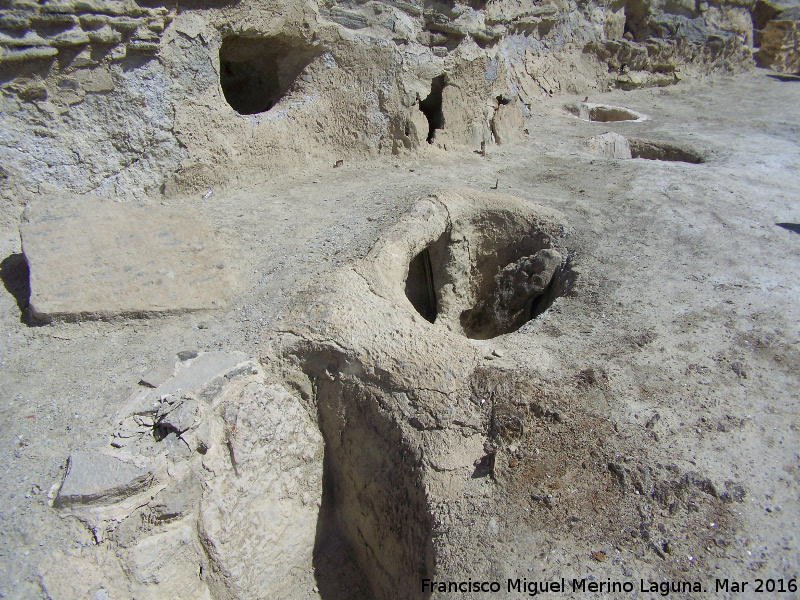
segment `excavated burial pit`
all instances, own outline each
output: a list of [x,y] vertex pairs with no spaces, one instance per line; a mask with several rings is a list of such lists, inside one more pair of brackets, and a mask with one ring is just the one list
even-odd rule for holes
[[535,227],[526,229],[513,213],[504,211],[484,211],[474,215],[475,233],[483,239],[467,242],[463,239],[455,239],[447,231],[410,260],[405,286],[406,298],[421,316],[433,324],[441,316],[446,325],[472,339],[488,339],[515,331],[547,310],[556,299],[569,291],[576,277],[570,260],[554,249],[551,236]]
[[585,145],[594,153],[605,158],[618,159],[625,159],[638,158],[646,160],[653,160],[675,162],[684,162],[692,164],[700,164],[706,162],[706,156],[702,153],[687,145],[633,138],[627,138],[614,132],[607,132],[601,135],[588,139]]
[[261,113],[269,110],[287,94],[303,71],[320,53],[318,49],[308,46],[303,41],[277,37],[226,36],[219,49],[220,67],[220,82],[224,96],[229,105],[240,114],[245,115]]
[[565,108],[571,114],[585,121],[600,122],[615,122],[624,121],[639,122],[649,119],[646,115],[637,112],[627,108],[615,106],[589,103],[584,102],[582,103],[574,103],[566,105]]
[[701,164],[707,161],[705,157],[700,153],[690,148],[668,143],[654,142],[639,139],[631,138],[628,141],[630,146],[631,154],[631,158],[640,158],[648,160],[655,160],[677,162],[685,162],[693,164]]

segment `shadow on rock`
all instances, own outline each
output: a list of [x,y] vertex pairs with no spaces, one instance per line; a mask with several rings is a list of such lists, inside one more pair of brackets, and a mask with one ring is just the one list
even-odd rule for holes
[[784,82],[793,81],[800,82],[800,74],[789,74],[785,73],[779,74],[768,74],[767,76],[773,79]]
[[0,277],[6,290],[14,297],[21,313],[21,321],[30,325],[28,314],[28,309],[30,297],[30,285],[29,268],[24,256],[22,253],[9,255],[0,264]]
[[776,223],[776,225],[787,230],[800,234],[800,224],[796,223]]

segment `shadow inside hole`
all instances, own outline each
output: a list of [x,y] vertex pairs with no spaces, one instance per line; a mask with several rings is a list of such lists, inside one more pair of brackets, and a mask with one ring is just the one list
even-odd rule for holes
[[265,38],[242,36],[229,36],[224,38],[219,52],[220,64],[220,82],[224,96],[229,105],[241,115],[255,114],[267,111],[280,101],[290,90],[304,69],[321,53],[318,49],[305,45],[299,40],[291,40],[280,38]]
[[776,223],[776,225],[784,229],[800,234],[800,224],[796,223],[789,223],[786,222],[782,223]]
[[427,138],[428,143],[433,143],[437,129],[443,129],[444,125],[444,118],[442,110],[443,94],[443,90],[446,84],[444,74],[433,79],[431,85],[431,92],[424,100],[420,101],[420,109],[423,113],[428,121],[429,127]]
[[405,286],[405,294],[418,313],[429,322],[434,323],[437,316],[437,303],[429,248],[426,248],[414,258],[409,265],[409,270]]
[[369,598],[395,598],[405,600],[425,600],[431,596],[420,589],[421,579],[432,578],[435,568],[435,557],[432,541],[433,525],[415,453],[404,443],[401,430],[393,418],[380,409],[379,391],[369,383],[342,373],[338,358],[327,354],[308,357],[312,370],[323,369],[328,379],[315,375],[320,429],[325,441],[323,464],[323,492],[317,526],[313,559],[318,589],[323,600],[343,600]]
[[602,122],[635,121],[641,118],[637,114],[620,107],[604,106],[597,106],[589,109],[589,121]]
[[683,162],[694,164],[701,164],[707,161],[702,154],[687,147],[683,147],[675,144],[651,142],[635,139],[629,139],[629,143],[631,151],[631,157],[652,160]]
[[28,309],[30,298],[30,276],[28,264],[23,254],[19,253],[10,255],[0,262],[0,277],[6,290],[14,297],[21,314],[21,321],[29,325]]
[[321,504],[317,523],[313,556],[314,575],[321,600],[372,600],[373,596],[369,588],[361,583],[366,581],[353,556],[352,551],[340,531],[337,522],[334,499],[334,488],[331,471],[330,458],[330,450],[327,444],[323,461],[323,483]]
[[[461,325],[467,338],[485,340],[516,331],[530,321],[547,311],[556,299],[569,292],[577,276],[572,270],[571,261],[568,257],[563,265],[557,267],[544,290],[521,299],[509,297],[508,280],[501,281],[502,273],[508,269],[503,269],[494,280],[487,293],[476,306],[471,309],[463,311],[460,318]],[[519,284],[520,276],[516,273],[514,277]],[[522,273],[521,268],[518,273]]]

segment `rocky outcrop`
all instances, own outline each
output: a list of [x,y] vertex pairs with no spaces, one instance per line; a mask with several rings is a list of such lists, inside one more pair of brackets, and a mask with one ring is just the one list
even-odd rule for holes
[[800,74],[800,6],[780,12],[775,18],[767,22],[764,28],[760,33],[760,48],[755,54],[755,58],[759,66],[768,67],[780,73]]
[[623,4],[506,2],[472,3],[424,3],[414,0],[356,4],[348,2],[290,4],[274,1],[172,7],[125,2],[49,0],[39,3],[19,0],[0,12],[0,59],[3,71],[0,152],[4,171],[0,194],[18,207],[25,198],[58,189],[130,200],[203,188],[228,179],[233,169],[241,174],[300,168],[346,153],[379,154],[417,152],[429,142],[446,149],[472,149],[517,137],[531,106],[543,95],[608,88],[674,84],[684,73],[720,67],[735,69],[747,66],[753,35],[747,5],[725,1],[714,5],[631,1]]
[[[322,490],[322,439],[315,424],[298,400],[268,378],[263,369],[242,354],[213,352],[169,360],[174,374],[156,388],[144,388],[118,416],[116,428],[106,448],[73,453],[54,506],[62,514],[82,520],[92,529],[99,545],[77,556],[54,555],[41,569],[43,588],[54,598],[83,597],[87,591],[102,588],[121,597],[164,598],[229,598],[246,599],[307,597],[313,585],[312,562]],[[64,569],[85,575],[80,581],[66,581],[55,576]]]

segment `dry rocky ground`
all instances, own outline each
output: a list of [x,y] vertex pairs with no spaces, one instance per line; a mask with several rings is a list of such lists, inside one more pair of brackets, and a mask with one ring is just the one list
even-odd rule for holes
[[[98,534],[70,512],[51,505],[71,452],[107,447],[119,413],[136,391],[143,375],[177,352],[240,351],[275,378],[293,355],[286,336],[304,339],[315,295],[330,290],[334,310],[342,269],[362,258],[425,197],[455,187],[508,194],[562,213],[566,223],[559,245],[571,259],[577,282],[546,311],[518,331],[483,341],[461,338],[452,352],[474,366],[463,386],[471,397],[489,404],[474,425],[484,445],[444,467],[421,449],[431,548],[390,549],[376,561],[431,551],[437,561],[414,573],[373,573],[363,549],[355,548],[345,526],[341,535],[324,492],[311,572],[293,574],[296,587],[286,597],[356,598],[398,579],[415,591],[423,575],[445,580],[503,581],[503,592],[471,597],[525,597],[506,591],[505,580],[568,581],[567,597],[660,597],[660,592],[639,591],[640,582],[697,581],[704,591],[673,593],[670,597],[752,598],[756,579],[796,580],[800,574],[800,437],[798,417],[800,292],[797,262],[800,239],[800,118],[795,108],[800,79],[758,71],[733,77],[717,76],[664,88],[592,94],[588,101],[630,108],[649,117],[646,121],[601,123],[577,119],[563,104],[584,98],[555,97],[534,105],[523,143],[489,148],[486,155],[429,147],[410,157],[354,161],[286,176],[276,173],[236,182],[205,195],[166,197],[170,207],[198,209],[213,231],[237,280],[226,309],[160,317],[36,325],[22,316],[28,284],[16,225],[4,229],[0,238],[4,291],[0,296],[0,453],[0,598],[60,597],[52,578],[72,578],[54,557],[98,557]],[[630,139],[691,147],[703,163],[601,157],[587,141],[610,130]],[[632,593],[571,593],[572,578],[597,582],[632,581]],[[119,581],[87,580],[83,598],[124,597],[124,576]],[[178,582],[160,581],[138,597],[203,597]],[[446,345],[448,338],[422,319],[408,319],[420,337]],[[750,582],[744,593],[714,592],[715,579]],[[101,547],[124,553],[125,541],[112,535]],[[371,330],[379,349],[388,334],[378,322]],[[364,319],[374,319],[372,300],[364,299]],[[400,515],[398,527],[416,518]],[[797,597],[790,592],[760,597]]]

